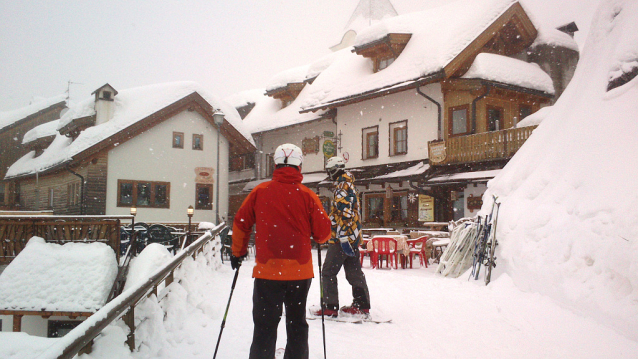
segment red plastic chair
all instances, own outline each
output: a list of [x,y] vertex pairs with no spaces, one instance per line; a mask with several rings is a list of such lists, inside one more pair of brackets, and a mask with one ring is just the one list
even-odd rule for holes
[[398,269],[398,255],[396,251],[397,246],[397,242],[395,239],[387,237],[374,237],[372,239],[374,251],[372,254],[371,259],[373,263],[373,268],[382,268],[383,258],[382,256],[386,256],[386,266],[390,267],[394,264],[395,269]]
[[428,268],[428,260],[427,256],[425,252],[426,247],[426,243],[429,238],[428,236],[423,236],[413,240],[408,240],[407,242],[410,248],[409,259],[409,264],[411,269],[413,266],[413,258],[418,255],[420,262],[420,266]]
[[[369,256],[370,254],[367,249],[365,241],[362,241],[359,248],[361,265],[363,268],[363,264],[364,258],[367,254]],[[374,269],[374,265],[371,259],[371,265]]]

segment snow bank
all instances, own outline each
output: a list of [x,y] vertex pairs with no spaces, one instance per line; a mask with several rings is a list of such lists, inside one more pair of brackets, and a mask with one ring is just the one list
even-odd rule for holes
[[62,245],[47,243],[41,238],[33,236],[21,253],[9,264],[0,277],[0,309],[16,310],[82,312],[95,312],[104,305],[117,274],[117,265],[114,252],[110,247],[102,243],[69,243]]
[[638,56],[638,3],[630,0],[604,0],[597,11],[577,69],[569,86],[530,138],[498,176],[491,181],[484,197],[484,210],[490,206],[491,193],[498,195],[502,203],[498,224],[500,248],[499,258],[505,266],[505,270],[521,289],[547,294],[579,312],[590,315],[634,340],[638,339],[638,195],[635,189],[638,167],[635,155],[638,151],[638,82],[636,78],[617,88],[607,92],[608,83],[618,71],[631,69]]
[[158,243],[151,243],[136,257],[132,259],[130,265],[125,285],[124,290],[134,287],[145,281],[156,271],[167,263],[173,257],[166,247]]

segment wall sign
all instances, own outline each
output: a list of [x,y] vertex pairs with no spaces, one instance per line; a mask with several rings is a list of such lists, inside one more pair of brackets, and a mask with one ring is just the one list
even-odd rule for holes
[[206,167],[196,167],[195,170],[196,176],[195,183],[209,184],[213,184],[214,182],[214,168]]
[[446,158],[446,150],[445,141],[441,141],[437,142],[430,142],[429,145],[429,161],[432,163],[439,163],[443,162]]
[[333,141],[331,140],[325,140],[323,146],[323,152],[324,156],[328,158],[333,157],[336,153],[336,147]]
[[434,198],[423,194],[419,194],[418,197],[419,201],[418,202],[418,221],[425,222],[434,222]]
[[314,137],[316,138],[306,138],[302,140],[302,149],[303,155],[306,155],[310,153],[318,153],[319,151],[319,137]]
[[476,196],[476,197],[471,194],[470,195],[467,199],[467,208],[471,211],[469,212],[473,212],[473,210],[480,210],[482,206],[483,202],[482,200],[482,196]]

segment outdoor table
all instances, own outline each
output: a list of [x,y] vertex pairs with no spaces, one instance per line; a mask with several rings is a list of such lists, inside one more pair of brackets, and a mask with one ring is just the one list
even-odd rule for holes
[[373,238],[378,237],[391,238],[396,240],[397,244],[396,253],[400,256],[401,260],[402,268],[404,268],[404,258],[410,254],[410,248],[407,242],[409,236],[403,235],[379,235],[369,239],[366,245],[366,248],[370,254],[374,251],[373,242]]
[[436,262],[439,263],[440,258],[444,250],[450,242],[450,239],[442,239],[436,241],[432,243],[433,249],[433,258],[434,256]]

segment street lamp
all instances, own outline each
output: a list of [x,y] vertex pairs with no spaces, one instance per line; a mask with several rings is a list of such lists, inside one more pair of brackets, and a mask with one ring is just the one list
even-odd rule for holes
[[214,122],[217,127],[217,156],[216,179],[216,193],[215,197],[216,217],[217,224],[221,223],[220,222],[219,211],[219,183],[220,161],[220,145],[221,127],[224,121],[225,114],[219,109],[213,113],[213,118]]
[[188,222],[188,226],[187,235],[185,241],[190,242],[191,230],[191,223],[192,217],[194,213],[194,209],[192,205],[191,205],[187,208]]

